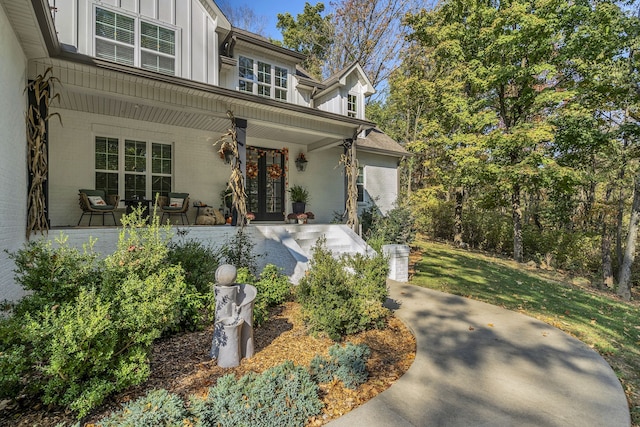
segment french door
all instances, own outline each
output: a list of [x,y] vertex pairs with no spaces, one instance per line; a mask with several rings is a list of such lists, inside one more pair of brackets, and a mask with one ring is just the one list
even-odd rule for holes
[[254,213],[257,221],[282,221],[285,210],[285,157],[281,150],[252,147],[247,147],[246,176],[247,210]]

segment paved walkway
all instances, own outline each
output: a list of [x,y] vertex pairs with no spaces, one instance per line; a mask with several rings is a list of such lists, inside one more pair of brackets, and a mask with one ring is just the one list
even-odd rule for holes
[[601,356],[581,342],[559,330],[532,318],[487,304],[407,284],[390,281],[390,305],[416,336],[417,346],[416,359],[408,371],[390,388],[365,404],[328,425],[332,427],[423,426],[546,426],[606,427],[630,426],[630,417],[625,395],[615,374]]

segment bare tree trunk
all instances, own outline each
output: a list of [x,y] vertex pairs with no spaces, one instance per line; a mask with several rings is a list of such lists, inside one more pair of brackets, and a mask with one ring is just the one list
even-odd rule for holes
[[454,228],[454,245],[460,247],[464,245],[463,238],[463,232],[462,217],[464,194],[464,187],[457,187],[455,191]]
[[522,212],[520,198],[520,185],[514,183],[512,195],[512,206],[513,228],[513,256],[515,261],[519,262],[523,262],[523,251],[522,228]]
[[623,141],[621,165],[618,174],[618,185],[619,189],[617,218],[616,247],[617,265],[620,270],[623,259],[623,252],[622,248],[623,232],[624,202],[624,187],[622,184],[625,174],[626,160],[625,152],[627,147],[626,137]]
[[635,250],[637,237],[638,227],[640,223],[640,172],[636,177],[634,183],[634,194],[631,214],[629,224],[626,246],[623,259],[618,278],[618,295],[626,301],[629,301],[631,297],[631,270],[635,257]]
[[601,212],[598,218],[598,222],[602,224],[601,241],[601,257],[603,280],[602,284],[603,286],[613,290],[614,282],[614,276],[612,266],[611,250],[612,242],[612,238],[611,233],[608,227],[608,211],[607,207],[611,197],[612,189],[609,185],[606,192],[604,201],[605,207]]

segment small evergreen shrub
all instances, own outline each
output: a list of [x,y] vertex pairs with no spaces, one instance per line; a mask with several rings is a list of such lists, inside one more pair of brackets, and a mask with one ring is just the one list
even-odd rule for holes
[[347,388],[354,389],[358,386],[366,382],[368,375],[366,364],[370,356],[371,352],[368,346],[364,344],[356,345],[348,342],[344,347],[336,344],[329,348],[329,358],[325,358],[321,356],[317,355],[312,359],[310,367],[310,373],[315,380],[320,383],[327,383],[333,381],[334,378],[340,379]]
[[323,406],[318,394],[318,386],[304,367],[296,367],[289,361],[269,369],[260,374],[250,373],[237,380],[230,374],[219,379],[215,387],[210,388],[206,399],[192,397],[190,406],[196,426],[207,427],[248,427],[261,426],[268,427],[291,426],[305,426],[309,417],[317,415]]
[[338,340],[344,335],[350,334],[385,325],[390,311],[382,305],[387,296],[386,279],[389,270],[387,258],[379,254],[369,257],[361,255],[351,256],[344,256],[339,259],[334,258],[324,244],[324,239],[319,239],[313,249],[313,253],[308,273],[300,282],[295,293],[302,307],[304,317],[312,332],[324,333],[334,340]]
[[177,395],[170,393],[163,389],[151,391],[134,401],[127,404],[119,411],[100,421],[99,425],[103,427],[169,427],[191,425],[188,412],[185,408],[183,400]]
[[415,240],[416,232],[416,223],[413,215],[410,209],[406,206],[397,206],[392,209],[384,216],[374,204],[370,204],[362,213],[360,218],[363,229],[363,234],[369,245],[377,251],[380,252],[383,245],[388,244],[405,244],[409,245]]

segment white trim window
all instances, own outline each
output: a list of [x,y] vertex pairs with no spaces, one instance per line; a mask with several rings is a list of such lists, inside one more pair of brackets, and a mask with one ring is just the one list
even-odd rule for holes
[[157,72],[172,75],[176,75],[176,31],[136,17],[118,13],[96,5],[95,10],[94,51],[96,57]]
[[288,69],[273,65],[265,62],[242,56],[239,56],[238,67],[238,74],[239,78],[238,91],[250,93],[257,95],[282,101],[287,101],[288,85]]
[[125,195],[121,198],[130,198],[137,196],[145,198],[154,197],[156,193],[166,196],[171,190],[173,174],[172,149],[171,144],[142,141],[130,139],[95,136],[95,188],[104,190],[109,194]]
[[358,103],[358,96],[355,94],[349,93],[347,96],[347,116],[350,117],[356,118],[358,109],[357,107]]

